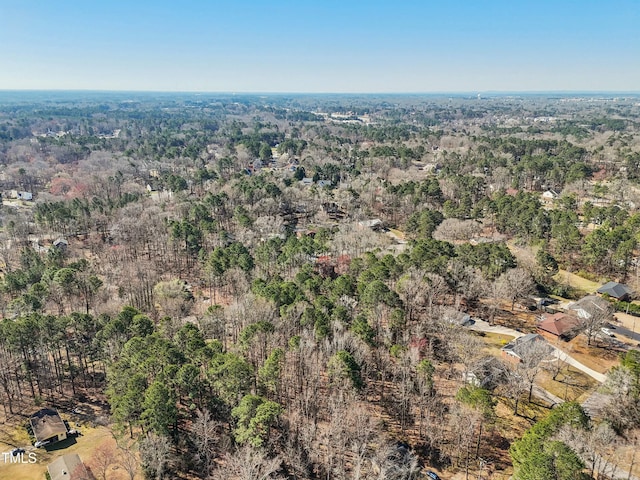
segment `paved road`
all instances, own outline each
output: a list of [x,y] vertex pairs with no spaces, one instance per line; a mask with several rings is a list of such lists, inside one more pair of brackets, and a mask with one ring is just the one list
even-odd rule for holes
[[[622,326],[616,326],[618,325],[610,327],[613,332],[616,336],[621,335],[633,340],[640,342],[640,333],[630,330]],[[640,320],[638,323],[640,327]]]
[[[595,371],[584,365],[561,350],[553,346],[555,356],[565,362],[602,383],[606,380],[606,376],[603,374]],[[525,335],[523,333],[507,327],[495,325],[490,325],[489,323],[479,319],[474,319],[475,323],[467,328],[477,331],[502,334],[511,336],[515,338]]]

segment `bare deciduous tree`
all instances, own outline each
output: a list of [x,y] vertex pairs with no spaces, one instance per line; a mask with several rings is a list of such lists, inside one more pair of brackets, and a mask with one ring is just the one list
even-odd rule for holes
[[214,466],[215,452],[220,443],[224,443],[225,436],[221,431],[221,426],[220,422],[213,420],[210,414],[207,410],[202,411],[200,410],[196,413],[196,417],[189,429],[193,436],[193,440],[196,448],[197,459],[202,467],[202,471],[208,476],[211,472]]
[[515,268],[513,269],[509,269],[498,278],[496,284],[501,296],[511,301],[511,309],[513,312],[515,302],[518,298],[522,298],[529,294],[533,291],[535,285],[531,274],[527,271],[521,268]]
[[533,389],[537,376],[541,373],[545,365],[546,360],[549,359],[553,349],[545,340],[541,339],[527,342],[519,347],[518,354],[520,358],[520,362],[516,366],[522,376],[528,385],[528,401],[530,402],[532,397]]
[[613,313],[613,307],[608,301],[600,297],[594,295],[590,295],[573,304],[570,308],[576,311],[580,320],[580,327],[587,337],[588,345],[591,345],[592,340],[600,333],[600,329],[610,320]]
[[450,340],[450,347],[456,362],[461,362],[464,366],[464,376],[476,365],[485,354],[484,350],[485,344],[480,338],[475,335],[471,334],[465,329],[457,329],[453,330],[449,336]]
[[461,220],[453,218],[449,218],[444,220],[436,229],[433,234],[433,239],[444,241],[469,241],[480,232],[482,227],[481,224],[474,220]]
[[594,478],[594,474],[597,473],[597,478],[609,477],[617,473],[614,462],[616,450],[620,443],[620,439],[613,428],[608,423],[604,422],[597,425],[592,425],[587,429],[578,428],[568,425],[563,426],[558,433],[558,438],[570,447],[585,463],[590,469],[590,478]]
[[405,306],[408,320],[410,321],[415,319],[416,314],[420,307],[426,303],[425,294],[425,281],[427,277],[427,272],[422,269],[413,266],[408,269],[406,274],[398,281],[398,288],[400,297]]
[[368,478],[379,480],[411,480],[419,478],[421,470],[417,456],[407,449],[401,446],[392,444],[387,444],[376,450],[372,463],[371,473],[374,474]]
[[175,319],[179,319],[188,314],[192,304],[192,294],[187,288],[185,282],[175,279],[160,282],[153,287],[154,297],[157,301],[161,309],[163,314],[171,317]]
[[97,476],[103,480],[107,480],[107,473],[110,466],[116,463],[116,452],[114,448],[111,444],[103,444],[96,449],[89,463],[91,470]]
[[507,397],[512,399],[514,403],[514,409],[513,414],[518,416],[518,408],[521,397],[529,388],[529,385],[527,381],[523,376],[518,367],[515,363],[511,362],[508,364],[507,375],[507,382],[504,387]]
[[248,446],[246,446],[232,454],[227,454],[222,465],[213,472],[212,478],[216,480],[256,480],[281,479],[282,477],[277,474],[282,462],[281,458],[277,456],[273,458],[267,458],[264,452],[257,451]]
[[171,443],[167,437],[149,433],[140,444],[140,450],[141,460],[143,467],[150,477],[159,480],[163,478],[170,459]]
[[121,466],[124,470],[128,476],[129,480],[134,480],[137,473],[140,465],[140,461],[135,451],[131,446],[121,446],[118,453],[117,460],[117,464]]

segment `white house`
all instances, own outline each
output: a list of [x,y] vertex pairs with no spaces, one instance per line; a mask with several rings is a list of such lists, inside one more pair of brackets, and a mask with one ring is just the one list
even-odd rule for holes
[[544,192],[543,191],[542,196],[543,200],[547,201],[551,201],[555,200],[559,198],[559,193],[553,190],[548,190]]

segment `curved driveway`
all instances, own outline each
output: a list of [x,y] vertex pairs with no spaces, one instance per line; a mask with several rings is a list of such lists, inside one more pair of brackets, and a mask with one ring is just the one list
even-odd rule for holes
[[[602,384],[606,379],[606,375],[595,371],[584,365],[553,345],[554,351],[554,356],[590,376]],[[506,327],[495,325],[491,325],[487,322],[479,319],[474,319],[475,323],[467,328],[473,330],[483,332],[503,334],[516,338],[524,335],[524,333]],[[565,401],[538,386],[536,384],[533,389],[537,396],[543,398],[552,404],[559,404]],[[611,464],[613,472],[614,478],[626,478],[632,480],[640,480],[639,478],[629,474],[628,467],[622,468],[616,464]]]
[[[581,363],[553,345],[552,346],[554,350],[553,354],[557,358],[572,366],[593,378],[602,384],[606,379],[606,375],[595,371]],[[475,323],[467,328],[472,330],[491,333],[496,333],[511,336],[515,338],[523,336],[525,334],[518,331],[507,327],[496,325],[491,325],[487,322],[479,319],[474,319]]]

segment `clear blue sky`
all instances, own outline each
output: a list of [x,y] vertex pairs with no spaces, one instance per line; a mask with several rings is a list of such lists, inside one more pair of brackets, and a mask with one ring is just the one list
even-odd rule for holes
[[640,0],[277,0],[265,1],[171,0],[0,0],[0,89],[60,89],[243,92],[465,92],[490,91],[640,91]]

